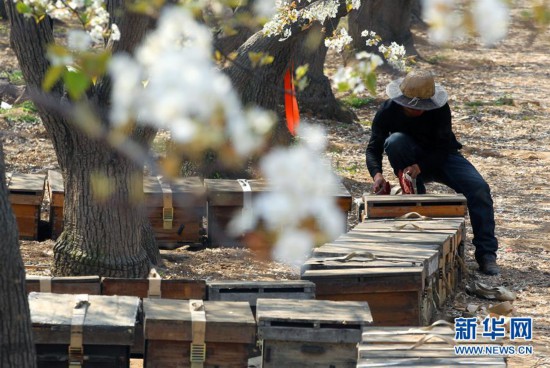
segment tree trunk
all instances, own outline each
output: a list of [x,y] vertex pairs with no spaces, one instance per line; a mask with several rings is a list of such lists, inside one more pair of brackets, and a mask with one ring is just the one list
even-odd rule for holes
[[367,30],[376,32],[382,39],[382,43],[388,45],[392,42],[404,45],[408,55],[413,55],[417,54],[410,29],[413,0],[363,0],[359,9],[351,11],[349,17],[349,33],[353,39],[353,45],[356,50],[366,50],[370,52],[377,52],[377,47],[367,47],[365,38],[361,36],[362,31]]
[[[309,67],[306,75],[309,81],[309,83],[303,91],[297,91],[300,112],[306,111],[317,117],[335,120],[346,123],[352,123],[357,117],[354,112],[344,107],[334,96],[329,78],[324,73],[324,68],[327,52],[327,48],[324,43],[322,38],[319,37],[319,41],[317,45],[311,45],[312,41],[307,38],[303,40],[297,50],[294,63],[296,67],[307,64]],[[325,35],[332,35],[338,24],[338,20],[334,22],[329,22],[325,27]],[[313,29],[309,32],[309,35],[317,34],[321,34],[322,30],[320,25],[315,25]]]
[[[297,24],[293,26],[292,36],[284,41],[279,41],[280,36],[267,37],[260,31],[251,36],[237,51],[238,56],[230,66],[225,69],[235,88],[239,93],[244,104],[252,103],[268,109],[277,111],[281,117],[284,94],[283,78],[286,71],[293,62],[295,66],[299,65],[296,60],[306,60],[311,63],[312,83],[326,83],[318,88],[312,88],[302,96],[302,101],[306,101],[310,108],[315,104],[311,102],[316,99],[329,106],[324,112],[337,109],[330,103],[336,103],[335,98],[331,101],[330,96],[332,92],[329,87],[328,80],[324,75],[322,71],[327,50],[316,51],[308,56],[298,56],[300,50],[309,34],[321,31],[314,25],[303,31],[301,25]],[[248,56],[250,52],[263,52],[274,57],[274,63],[253,69]],[[288,137],[288,132],[281,119],[276,132],[276,141],[284,143]],[[339,19],[348,13],[343,0],[336,17],[326,21],[323,27],[328,27],[331,22],[337,23]],[[322,113],[318,105],[313,111]],[[313,60],[316,56],[319,60]]]
[[77,161],[63,156],[63,161],[67,162],[65,173],[64,231],[56,242],[54,249],[55,260],[53,273],[57,275],[95,275],[115,277],[142,277],[148,273],[149,265],[147,253],[141,245],[149,240],[141,238],[146,233],[142,231],[145,216],[140,195],[143,191],[143,178],[141,168],[129,159],[113,151],[105,144],[93,141],[83,134],[74,134],[73,138],[79,147]]
[[[142,181],[143,164],[124,157],[102,139],[93,138],[77,127],[89,122],[75,122],[86,117],[67,115],[69,108],[61,108],[66,102],[63,97],[64,91],[59,83],[46,98],[38,93],[48,65],[45,55],[46,46],[54,41],[52,23],[43,21],[38,23],[31,19],[24,19],[15,9],[12,1],[6,3],[10,18],[11,28],[10,39],[29,89],[35,93],[33,98],[43,123],[52,141],[65,183],[64,231],[59,238],[54,248],[55,265],[53,271],[55,275],[83,275],[90,274],[102,276],[139,277],[147,275],[150,263],[160,262],[160,254],[144,213],[136,201],[137,193],[142,194]],[[149,20],[133,15],[119,19],[122,38],[113,48],[113,52],[121,51],[132,52],[147,30]],[[95,102],[97,109],[102,115],[100,129],[108,129],[107,111],[109,103],[110,81],[106,78],[99,82],[89,96],[89,100]],[[144,145],[151,139],[150,134],[135,134],[131,136]],[[110,2],[109,8],[115,14],[120,14],[115,9],[120,8],[121,0]]]
[[1,241],[0,248],[0,368],[31,368],[36,367],[35,351],[32,339],[32,328],[28,301],[25,288],[25,272],[23,262],[19,250],[17,225],[8,198],[8,192],[6,184],[4,158],[2,144],[0,139],[0,237]]

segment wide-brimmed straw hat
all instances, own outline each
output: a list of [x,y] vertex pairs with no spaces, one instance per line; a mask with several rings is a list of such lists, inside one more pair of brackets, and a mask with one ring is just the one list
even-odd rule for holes
[[447,91],[440,85],[435,83],[433,75],[428,71],[412,71],[403,78],[400,78],[389,83],[386,88],[387,95],[395,102],[405,107],[421,110],[432,110],[444,106],[448,99]]

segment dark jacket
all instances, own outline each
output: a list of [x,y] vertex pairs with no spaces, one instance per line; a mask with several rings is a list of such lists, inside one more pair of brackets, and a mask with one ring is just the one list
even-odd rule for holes
[[463,147],[457,140],[452,130],[451,113],[448,103],[438,109],[426,111],[419,117],[410,117],[406,116],[401,106],[391,100],[386,100],[373,118],[372,133],[366,151],[367,168],[373,178],[377,172],[382,173],[382,157],[384,149],[384,143],[391,133],[399,132],[407,134],[427,153],[418,159],[418,164],[422,172],[432,172],[443,163],[448,154]]

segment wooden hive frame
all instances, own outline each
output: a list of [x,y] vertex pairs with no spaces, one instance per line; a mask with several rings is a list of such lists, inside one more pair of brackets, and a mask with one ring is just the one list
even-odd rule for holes
[[467,212],[466,198],[461,194],[452,195],[446,194],[397,195],[377,195],[365,194],[363,198],[365,205],[365,214],[366,218],[393,218],[401,216],[411,212],[416,212],[422,215],[432,217],[464,217]]

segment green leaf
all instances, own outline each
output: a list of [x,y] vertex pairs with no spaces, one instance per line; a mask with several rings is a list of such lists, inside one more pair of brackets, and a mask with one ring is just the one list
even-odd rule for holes
[[369,91],[372,95],[376,95],[376,91],[377,77],[375,73],[372,72],[368,74],[366,80],[366,86]]
[[49,92],[61,77],[63,73],[66,69],[64,65],[59,65],[57,66],[48,68],[48,69],[45,76],[43,81],[42,82],[42,89]]
[[309,68],[309,64],[304,64],[306,65],[300,65],[300,66],[296,68],[295,76],[296,80],[299,80],[304,77],[307,73]]
[[31,13],[32,10],[29,6],[22,2],[17,2],[16,7],[17,11],[22,14],[26,14]]
[[91,84],[91,80],[87,76],[81,72],[76,70],[74,71],[67,71],[63,76],[64,81],[68,92],[70,97],[75,100],[79,100]]

